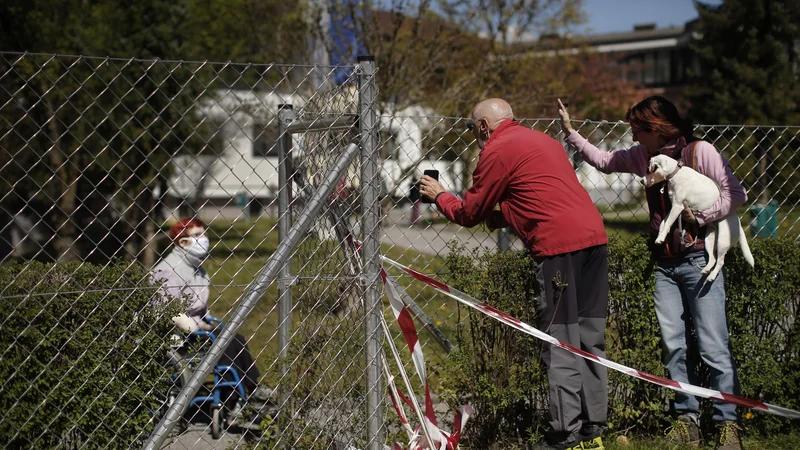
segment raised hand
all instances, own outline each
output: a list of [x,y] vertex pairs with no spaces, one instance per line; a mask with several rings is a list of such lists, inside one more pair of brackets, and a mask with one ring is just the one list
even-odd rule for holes
[[565,106],[559,98],[558,100],[558,112],[560,117],[561,125],[563,132],[568,135],[574,131],[571,125],[570,121],[570,117]]

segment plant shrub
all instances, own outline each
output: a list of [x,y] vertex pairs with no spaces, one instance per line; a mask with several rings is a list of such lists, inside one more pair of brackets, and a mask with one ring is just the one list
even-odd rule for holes
[[[501,439],[508,445],[515,444],[522,445],[533,434],[546,406],[546,374],[538,362],[542,343],[535,338],[519,332],[484,315],[459,306],[459,320],[457,328],[457,349],[449,355],[441,372],[441,395],[453,411],[460,404],[470,403],[475,409],[477,414],[466,430],[466,438],[471,448],[486,448]],[[480,256],[464,254],[463,249],[453,248],[446,260],[449,275],[448,283],[458,289],[466,292],[527,323],[536,324],[536,314],[532,304],[534,286],[531,261],[524,252],[487,253]]]
[[158,418],[156,413],[162,405],[159,394],[168,382],[160,362],[167,349],[167,338],[174,328],[170,319],[179,311],[179,304],[153,301],[155,292],[144,269],[128,263],[109,266],[73,263],[52,264],[30,263],[0,265],[0,304],[5,315],[0,328],[0,341],[4,350],[0,362],[0,402],[3,408],[0,430],[0,448],[129,448],[142,445]]
[[[754,269],[747,265],[738,249],[726,258],[725,270],[727,297],[728,324],[735,358],[737,362],[742,394],[747,397],[794,409],[800,409],[800,325],[797,320],[800,310],[800,244],[792,237],[783,237],[775,239],[755,239],[750,245],[755,261]],[[798,423],[767,413],[743,410],[744,423],[747,427],[768,434],[797,430]]]
[[[469,424],[463,441],[468,448],[515,448],[537,438],[543,430],[547,408],[547,381],[539,358],[541,344],[534,339],[470,309],[459,305],[458,347],[441,369],[442,392],[451,409],[467,402],[476,408],[476,419]],[[796,321],[800,307],[800,244],[792,239],[758,239],[750,243],[756,262],[755,269],[747,266],[738,247],[729,252],[725,264],[728,322],[744,396],[795,409],[800,407],[800,325]],[[606,337],[608,359],[659,376],[666,376],[661,360],[660,336],[653,303],[653,265],[644,235],[622,240],[611,238],[609,245],[609,312]],[[534,326],[536,321],[532,298],[532,267],[525,252],[489,253],[478,256],[465,254],[463,249],[454,248],[445,261],[449,270],[448,283]],[[661,434],[669,416],[669,401],[674,398],[674,391],[609,370],[609,431],[624,431],[635,434]],[[777,433],[790,431],[791,421],[766,413],[742,410],[747,432]],[[697,373],[701,385],[709,387],[709,370],[701,363]],[[704,409],[710,413],[711,402],[703,401]],[[704,426],[712,427],[706,418]]]

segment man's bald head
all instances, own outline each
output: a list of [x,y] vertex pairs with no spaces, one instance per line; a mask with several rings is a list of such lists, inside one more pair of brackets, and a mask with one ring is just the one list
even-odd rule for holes
[[485,119],[488,125],[490,132],[497,128],[502,121],[513,118],[513,112],[511,107],[505,100],[498,98],[493,98],[482,101],[476,105],[473,110],[472,117],[473,121],[478,121],[482,119]]

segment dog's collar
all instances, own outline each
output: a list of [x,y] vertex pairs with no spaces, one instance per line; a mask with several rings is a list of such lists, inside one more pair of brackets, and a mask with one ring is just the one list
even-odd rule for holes
[[665,177],[665,181],[668,181],[675,176],[678,171],[683,167],[683,165],[682,161],[679,161],[675,170]]

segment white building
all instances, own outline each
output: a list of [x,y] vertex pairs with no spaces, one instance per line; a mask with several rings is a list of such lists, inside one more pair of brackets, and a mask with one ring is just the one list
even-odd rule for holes
[[[215,125],[216,133],[207,149],[195,155],[180,155],[173,159],[174,174],[168,181],[167,196],[178,203],[200,205],[206,208],[233,206],[244,199],[258,209],[276,199],[278,191],[278,148],[275,144],[278,137],[277,113],[280,104],[292,104],[298,113],[307,103],[299,94],[283,94],[276,92],[256,92],[244,90],[222,90],[213,98],[204,99],[199,109],[201,115]],[[431,161],[424,157],[423,138],[434,125],[429,118],[434,112],[422,107],[412,106],[388,115],[380,114],[382,155],[381,168],[385,192],[396,198],[407,196],[412,178],[420,178],[423,170],[432,168],[439,169],[441,182],[452,191],[460,192],[462,186],[460,174],[463,169],[463,162]],[[303,134],[293,134],[293,152],[304,152]],[[351,98],[339,103],[352,106]],[[416,164],[416,168],[405,176],[402,175]],[[345,90],[343,95],[349,97],[355,94]],[[207,210],[205,215],[220,213]]]

